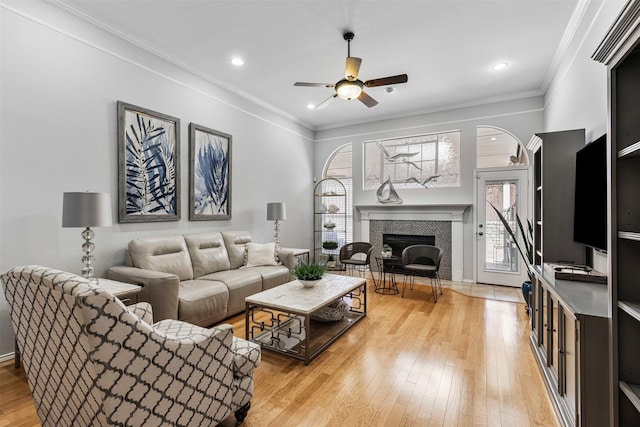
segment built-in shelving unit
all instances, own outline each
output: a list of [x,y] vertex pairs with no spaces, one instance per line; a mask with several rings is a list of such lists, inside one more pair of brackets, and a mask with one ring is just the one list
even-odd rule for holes
[[577,264],[585,264],[585,247],[573,241],[574,200],[573,196],[575,192],[575,158],[576,152],[585,146],[585,133],[584,129],[571,130],[536,134],[527,147],[534,152],[534,161],[533,174],[535,191],[534,196],[534,243],[534,265],[540,266],[547,262],[571,262]]
[[[314,261],[322,263],[329,263],[332,269],[340,269],[344,268],[339,264],[339,250],[342,245],[346,244],[347,230],[348,225],[347,218],[347,196],[345,187],[339,180],[332,178],[328,178],[320,181],[315,185],[314,192]],[[323,247],[324,242],[335,242],[338,246],[334,249]]]
[[634,0],[628,2],[592,57],[607,65],[609,73],[609,123],[610,133],[608,142],[610,195],[609,202],[609,258],[610,298],[609,305],[611,314],[610,329],[611,382],[610,395],[612,410],[609,424],[615,426],[640,425],[640,198],[637,193],[640,186],[640,1]]

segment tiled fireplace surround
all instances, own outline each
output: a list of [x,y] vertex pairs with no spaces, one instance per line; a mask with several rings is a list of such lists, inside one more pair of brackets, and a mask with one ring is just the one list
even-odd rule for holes
[[[383,234],[426,235],[433,235],[437,246],[443,249],[443,256],[440,267],[440,274],[443,279],[458,281],[462,281],[463,271],[463,214],[468,205],[355,205],[357,215],[355,219],[360,223],[360,241],[370,241],[373,245],[373,254],[380,254],[382,246]],[[354,240],[359,239],[354,235]]]

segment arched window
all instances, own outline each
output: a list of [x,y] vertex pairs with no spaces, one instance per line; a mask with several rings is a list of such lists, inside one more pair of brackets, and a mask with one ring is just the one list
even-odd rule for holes
[[340,180],[345,187],[347,196],[346,199],[347,216],[346,221],[346,242],[353,242],[353,208],[352,204],[353,196],[352,165],[352,146],[350,142],[334,151],[327,161],[323,173],[323,178],[334,178]]
[[486,126],[477,126],[477,163],[476,167],[479,169],[485,168],[519,166],[525,166],[529,164],[527,153],[525,148],[516,137],[507,131],[496,127]]

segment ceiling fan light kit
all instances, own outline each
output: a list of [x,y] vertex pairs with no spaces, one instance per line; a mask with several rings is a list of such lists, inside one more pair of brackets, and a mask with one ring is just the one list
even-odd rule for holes
[[354,81],[350,81],[346,79],[343,79],[336,84],[335,88],[337,93],[340,98],[347,100],[351,100],[359,97],[362,91],[363,83],[358,80]]
[[[379,103],[362,89],[365,87],[369,88],[374,87],[405,83],[408,81],[408,76],[404,74],[376,79],[368,80],[364,82],[358,79],[359,70],[362,60],[361,58],[353,57],[350,54],[350,43],[354,37],[354,33],[346,31],[343,35],[344,40],[348,42],[348,49],[345,68],[345,77],[334,84],[326,83],[318,83],[296,82],[293,86],[320,87],[327,87],[334,88],[335,93],[316,106],[316,110],[324,108],[329,104],[337,97],[347,100],[357,99],[369,108],[373,107]],[[393,88],[387,88],[388,93],[392,92]]]

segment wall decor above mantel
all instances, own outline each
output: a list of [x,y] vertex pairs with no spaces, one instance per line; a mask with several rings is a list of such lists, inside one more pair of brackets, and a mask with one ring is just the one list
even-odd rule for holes
[[179,167],[180,119],[120,101],[117,101],[118,143],[118,223],[176,221],[180,220],[180,180]]

